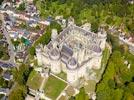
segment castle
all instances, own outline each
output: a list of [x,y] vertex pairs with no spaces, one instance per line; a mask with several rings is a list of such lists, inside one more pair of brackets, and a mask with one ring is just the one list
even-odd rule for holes
[[58,35],[57,31],[54,28],[52,31],[51,40],[48,45],[42,46],[41,45],[36,48],[36,53],[39,66],[40,65],[50,68],[51,72],[55,74],[58,74],[62,72],[62,71],[66,73],[67,75],[67,81],[72,84],[78,81],[81,77],[88,81],[89,77],[89,73],[90,69],[99,69],[101,66],[102,53],[105,48],[105,45],[107,36],[106,32],[102,31],[95,33],[88,31],[85,29],[81,27],[79,27],[75,25],[70,25],[67,27]]

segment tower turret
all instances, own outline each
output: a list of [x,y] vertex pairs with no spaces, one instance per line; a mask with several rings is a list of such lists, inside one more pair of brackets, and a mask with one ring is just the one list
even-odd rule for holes
[[51,40],[54,41],[57,37],[58,34],[57,29],[52,29]]
[[99,36],[101,41],[100,46],[102,50],[104,50],[106,42],[107,36],[107,34],[105,30],[101,30],[103,31],[98,32],[98,36]]
[[92,45],[92,49],[93,51],[95,56],[101,56],[102,54],[102,50],[99,45],[94,45],[93,47]]
[[49,53],[49,54],[51,65],[51,71],[56,74],[60,73],[61,72],[60,59],[60,52],[58,48],[56,48],[52,49]]
[[77,81],[78,79],[78,64],[76,60],[74,59],[76,58],[71,57],[73,58],[70,58],[67,64],[67,81],[71,83],[73,83]]
[[41,48],[42,47],[38,46],[36,48],[36,54],[38,62],[38,65],[42,65],[42,53]]

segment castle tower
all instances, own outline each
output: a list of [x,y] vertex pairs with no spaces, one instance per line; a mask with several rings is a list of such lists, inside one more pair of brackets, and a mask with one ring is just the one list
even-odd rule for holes
[[92,46],[92,48],[94,57],[95,56],[101,56],[102,54],[102,50],[99,45],[96,45]]
[[84,30],[91,31],[91,24],[89,23],[84,23],[86,24],[82,25],[82,27]]
[[58,48],[56,48],[52,49],[49,53],[50,60],[51,64],[51,68],[50,66],[52,72],[56,74],[59,74],[61,71],[60,56],[60,52]]
[[101,41],[100,46],[103,51],[104,50],[107,37],[107,35],[106,31],[102,30],[104,31],[98,32],[98,38],[99,36]]
[[70,58],[67,64],[67,81],[71,83],[73,83],[77,81],[78,79],[78,65],[75,59],[74,58]]
[[42,62],[43,60],[44,67],[50,67],[50,63],[49,56],[47,52],[48,52],[48,48],[45,46],[47,45],[45,45],[42,51]]
[[58,33],[56,29],[52,29],[51,40],[54,41],[57,37]]
[[74,25],[74,18],[72,17],[71,16],[68,20],[68,26],[73,25]]
[[42,54],[41,47],[39,45],[36,49],[36,54],[38,62],[38,65],[42,65]]
[[85,53],[85,49],[83,49],[79,51],[78,60],[79,64],[80,63],[84,60]]

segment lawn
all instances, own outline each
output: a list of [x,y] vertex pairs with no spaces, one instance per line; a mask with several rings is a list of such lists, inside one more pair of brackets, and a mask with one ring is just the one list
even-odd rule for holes
[[53,76],[50,76],[48,79],[48,80],[44,88],[45,94],[45,95],[54,100],[58,97],[61,92],[66,86],[67,84],[62,81],[58,79]]
[[63,72],[62,72],[59,74],[56,75],[64,80],[68,79],[67,78],[67,74]]
[[87,83],[88,84],[84,86],[86,92],[89,93],[93,93],[95,91],[96,83],[94,80],[88,80]]
[[43,76],[42,78],[39,73],[35,71],[32,71],[29,77],[27,82],[27,86],[32,89],[37,90],[39,89],[43,80]]

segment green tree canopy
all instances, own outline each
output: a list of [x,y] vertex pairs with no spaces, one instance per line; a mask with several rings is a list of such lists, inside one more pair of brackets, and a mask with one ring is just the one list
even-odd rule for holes
[[33,47],[28,48],[30,49],[28,50],[30,55],[34,56],[36,54],[35,47],[31,46]]
[[92,22],[91,25],[91,31],[96,33],[97,31],[98,33],[99,23],[97,22]]
[[75,100],[89,100],[89,98],[87,94],[85,93],[85,89],[82,87],[80,90],[79,94],[76,95]]
[[17,10],[22,11],[24,11],[26,9],[24,1],[23,3],[21,3],[17,9]]
[[18,85],[18,83],[13,89],[11,93],[10,94],[8,99],[11,100],[24,100],[27,93],[27,89],[26,86],[22,85]]
[[23,64],[21,65],[20,65],[18,69],[16,67],[13,71],[13,75],[15,80],[18,84],[23,85],[27,82],[28,77],[31,71],[30,70],[28,65]]

